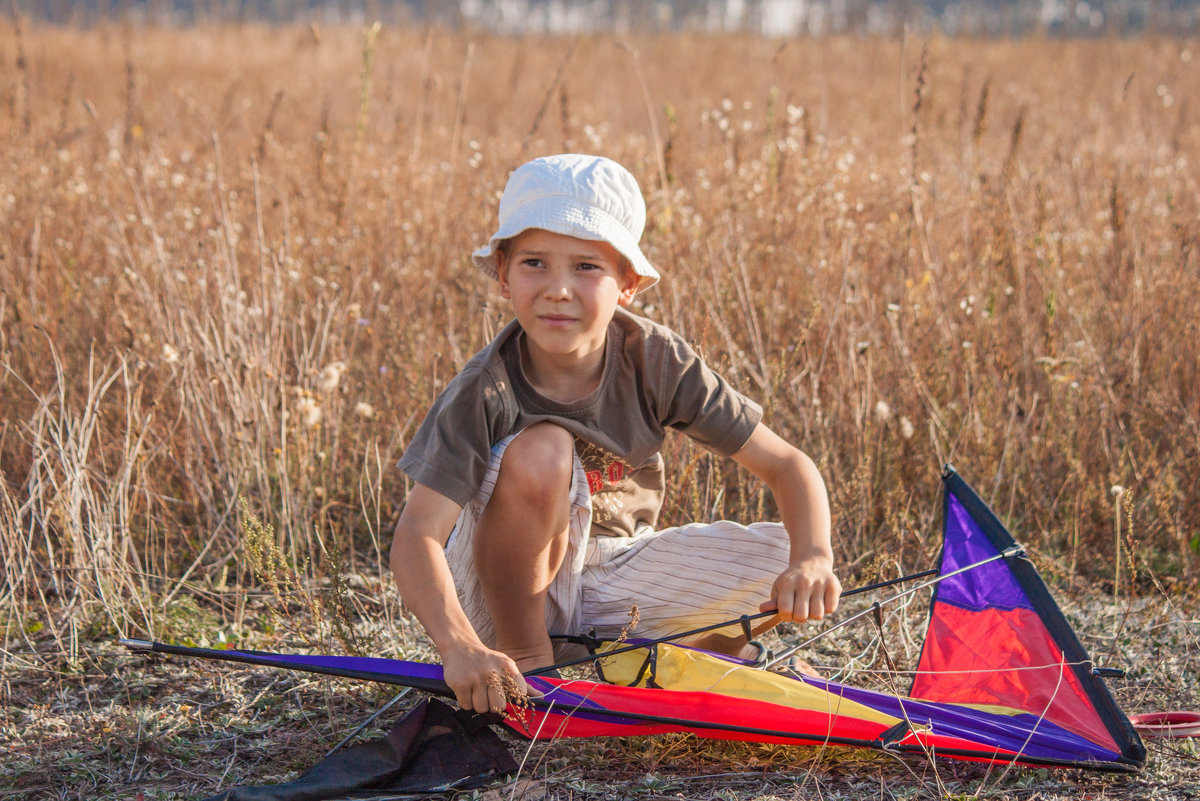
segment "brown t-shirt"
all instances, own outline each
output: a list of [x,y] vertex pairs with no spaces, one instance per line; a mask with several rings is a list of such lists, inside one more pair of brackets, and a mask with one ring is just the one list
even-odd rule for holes
[[660,453],[666,427],[675,428],[721,456],[733,455],[746,443],[761,417],[761,407],[738,392],[708,366],[681,337],[666,327],[619,308],[608,328],[603,374],[597,389],[577,401],[562,403],[546,398],[534,390],[521,368],[520,342],[524,334],[516,320],[506,326],[492,342],[469,361],[435,401],[398,464],[413,479],[464,506],[478,493],[488,465],[493,444],[539,421],[551,421],[570,431],[587,476],[593,504],[592,534],[630,536],[643,526],[655,527],[664,493],[663,462]]

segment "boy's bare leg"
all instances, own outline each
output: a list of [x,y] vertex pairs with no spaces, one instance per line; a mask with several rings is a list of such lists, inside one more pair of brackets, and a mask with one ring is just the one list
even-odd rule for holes
[[[744,633],[735,626],[731,626],[691,638],[683,642],[690,646],[748,660],[756,658],[759,654],[758,646],[750,645]],[[751,633],[755,638],[768,631],[780,622],[778,617],[774,616],[759,622],[751,628]]]
[[496,648],[512,657],[522,671],[553,664],[553,648],[544,622],[548,589],[564,558],[568,539],[569,497],[573,466],[573,436],[563,428],[549,423],[538,423],[524,430],[509,443],[501,463],[496,485],[477,526],[474,541],[474,557],[485,600],[496,631]]
[[732,635],[708,634],[684,641],[686,645],[713,652],[745,659],[754,659],[758,653],[758,649],[748,643],[744,635]]
[[[733,635],[720,633],[731,629],[723,629],[687,640],[686,645],[747,660],[754,660],[760,655],[757,647],[749,643],[744,634],[739,633]],[[812,665],[794,655],[789,661],[792,670],[820,678],[821,674]],[[780,620],[776,617],[772,617],[752,628],[752,634],[756,637],[774,627]]]

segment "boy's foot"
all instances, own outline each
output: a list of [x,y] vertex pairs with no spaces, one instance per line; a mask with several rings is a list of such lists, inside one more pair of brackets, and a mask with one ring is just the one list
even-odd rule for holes
[[734,655],[738,658],[750,663],[750,666],[757,668],[764,668],[772,657],[772,652],[764,644],[757,640],[750,640]]
[[[752,640],[746,644],[738,655],[741,659],[750,662],[752,667],[763,668],[773,660],[773,652],[762,643],[756,640]],[[793,654],[787,661],[788,670],[800,674],[808,675],[817,678],[823,678],[817,669],[808,662]]]
[[794,655],[787,662],[788,669],[793,672],[810,676],[817,678],[824,678],[816,668],[806,661]]

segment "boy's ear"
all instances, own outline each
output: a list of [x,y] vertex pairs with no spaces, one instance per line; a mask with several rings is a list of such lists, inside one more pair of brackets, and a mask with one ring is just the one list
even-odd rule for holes
[[497,251],[497,278],[499,285],[499,290],[502,297],[506,299],[511,299],[511,294],[507,278],[507,253],[502,249]]
[[630,268],[621,270],[621,278],[623,285],[618,297],[618,305],[623,306],[629,306],[638,290],[640,283],[640,277]]
[[627,306],[631,304],[637,291],[639,282],[635,274],[631,280],[627,281],[626,285],[622,288],[618,298],[618,305],[623,306]]

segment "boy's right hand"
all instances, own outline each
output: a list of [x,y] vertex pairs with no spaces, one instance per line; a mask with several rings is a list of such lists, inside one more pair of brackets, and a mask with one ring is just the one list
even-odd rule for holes
[[513,692],[536,695],[521,674],[515,662],[503,652],[492,650],[481,644],[442,650],[443,678],[453,692],[460,707],[482,713],[503,714]]

